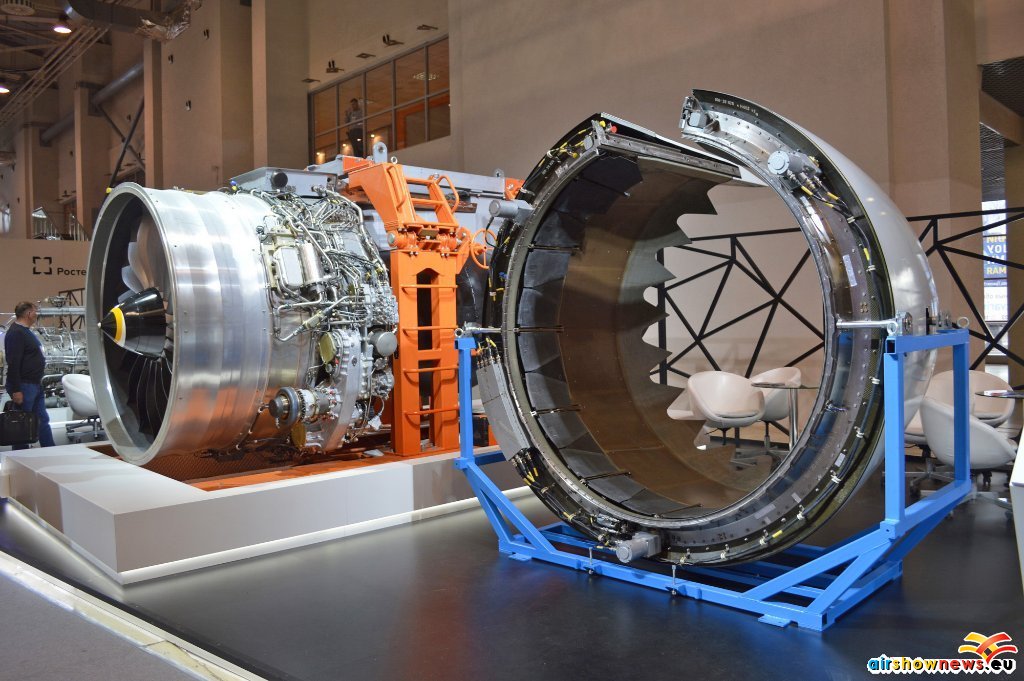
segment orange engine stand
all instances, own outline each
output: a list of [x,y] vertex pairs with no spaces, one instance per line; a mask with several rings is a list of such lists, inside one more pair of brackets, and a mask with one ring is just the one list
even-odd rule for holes
[[[455,451],[459,445],[457,372],[458,356],[455,348],[456,308],[456,277],[473,247],[470,235],[458,223],[440,184],[444,177],[406,178],[401,165],[343,156],[343,167],[348,175],[347,195],[355,201],[369,202],[381,217],[393,248],[390,264],[391,283],[398,303],[399,343],[393,366],[395,381],[393,396],[392,444],[395,454],[412,455],[427,451]],[[429,426],[425,444],[422,429],[424,422]]]

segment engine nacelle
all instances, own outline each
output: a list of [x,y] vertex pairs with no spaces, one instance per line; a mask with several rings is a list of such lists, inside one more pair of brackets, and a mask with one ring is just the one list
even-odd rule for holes
[[[884,337],[896,333],[926,333],[926,318],[937,310],[937,295],[924,252],[900,212],[867,175],[826,143],[764,108],[726,94],[698,91],[684,103],[682,137],[710,152],[699,151],[603,113],[577,125],[547,153],[524,183],[515,203],[494,208],[502,220],[492,263],[485,326],[491,329],[478,356],[478,378],[484,405],[503,451],[543,502],[576,529],[615,549],[623,562],[646,556],[678,564],[723,564],[760,558],[802,541],[830,518],[879,465],[883,453],[882,362]],[[702,420],[675,420],[667,412],[682,390],[652,382],[650,373],[669,353],[644,341],[645,334],[665,313],[646,299],[650,289],[674,277],[657,259],[659,251],[691,242],[679,225],[679,216],[714,214],[710,191],[723,182],[767,186],[778,195],[805,236],[822,285],[824,373],[809,417],[792,448],[778,458],[762,456],[749,466],[733,466],[731,447],[711,448],[698,442]],[[914,353],[905,363],[905,395],[912,400],[924,393],[934,362],[933,353]]]

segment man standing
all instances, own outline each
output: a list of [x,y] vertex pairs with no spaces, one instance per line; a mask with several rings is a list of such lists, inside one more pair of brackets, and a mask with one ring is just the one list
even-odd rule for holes
[[351,124],[347,131],[348,138],[352,148],[352,156],[362,158],[364,153],[363,132],[363,125],[362,120],[364,115],[357,98],[350,99],[350,106],[346,113],[346,123]]
[[[45,396],[41,385],[45,367],[45,359],[39,338],[30,330],[38,316],[38,310],[34,302],[19,302],[15,308],[16,319],[5,334],[5,349],[8,366],[6,387],[12,401],[26,411],[34,412],[38,417],[39,442],[42,447],[55,446],[45,405]],[[11,449],[26,449],[29,445],[16,445]]]

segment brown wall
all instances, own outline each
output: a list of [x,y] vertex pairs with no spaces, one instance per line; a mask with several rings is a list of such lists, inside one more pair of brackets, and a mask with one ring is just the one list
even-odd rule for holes
[[173,41],[161,46],[163,162],[164,186],[204,190],[220,188],[231,177],[251,169],[253,153],[252,127],[251,9],[234,2],[208,3],[194,12],[191,27]]
[[253,99],[251,104],[253,123],[253,166],[303,167],[309,163],[307,148],[308,127],[307,123],[306,84],[302,82],[308,71],[308,60],[306,52],[294,47],[308,43],[308,26],[306,20],[305,3],[286,3],[279,0],[255,0],[252,9],[252,29]]
[[[541,0],[501,3],[490,0],[382,0],[366,7],[326,0],[256,0],[251,9],[236,2],[208,2],[194,13],[192,26],[176,40],[151,50],[161,67],[160,102],[153,104],[164,154],[152,160],[164,173],[160,185],[212,190],[257,164],[302,165],[308,153],[305,94],[447,32],[451,40],[452,136],[397,153],[403,163],[488,174],[499,167],[512,176],[524,177],[553,142],[590,113],[608,111],[675,138],[682,99],[693,88],[717,89],[757,101],[818,134],[866,170],[907,214],[978,209],[977,63],[1024,54],[1024,5],[1016,0],[732,0],[727,5],[693,0],[590,1]],[[33,200],[51,201],[80,185],[79,172],[108,173],[116,140],[106,142],[104,162],[77,168],[71,131],[36,156],[36,195],[28,196],[23,162],[14,170],[0,169],[0,204],[10,202],[24,236]],[[73,108],[77,81],[104,83],[142,57],[142,45],[135,36],[118,36],[62,79],[47,112],[42,99],[36,119],[53,121]],[[772,212],[772,201],[724,191],[716,192],[725,226],[780,226],[787,218]],[[773,275],[781,274],[794,245],[777,240],[758,246]],[[141,94],[141,80],[108,107],[125,128]],[[751,332],[737,327],[735,354],[739,358]],[[385,32],[406,43],[389,49],[380,39]],[[20,158],[30,137],[12,134]],[[333,76],[324,72],[330,58],[344,71]],[[359,51],[378,55],[369,61],[355,58]],[[417,31],[420,23],[438,27],[438,31]],[[981,291],[980,269],[970,285]],[[817,292],[804,301],[813,312]],[[941,284],[944,298],[951,296],[949,284]],[[320,82],[298,86],[304,76]],[[695,301],[710,291],[696,290]]]
[[[85,285],[85,270],[88,257],[89,242],[52,241],[25,239],[3,241],[0,247],[0,313],[13,312],[14,306],[22,300],[36,301],[55,294],[60,290],[80,288]],[[79,270],[81,273],[69,274],[67,270]]]
[[975,27],[975,37],[977,52],[977,63],[984,64],[1021,56],[1024,51],[1022,44],[1022,30],[1024,30],[1024,4],[1018,0],[975,0],[974,5]]

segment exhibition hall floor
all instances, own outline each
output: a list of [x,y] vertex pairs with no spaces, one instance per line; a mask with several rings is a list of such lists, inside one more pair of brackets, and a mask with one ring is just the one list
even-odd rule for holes
[[[264,678],[297,680],[358,679],[568,679],[572,678],[717,679],[866,679],[868,659],[881,655],[933,658],[962,657],[956,650],[968,633],[1008,633],[1019,647],[1024,640],[1024,599],[1012,525],[1004,510],[980,499],[961,506],[907,557],[902,581],[890,584],[823,633],[764,625],[752,615],[550,565],[515,562],[497,552],[494,534],[479,509],[124,587],[113,583],[6,504],[0,506],[0,550],[64,580]],[[881,490],[877,476],[811,542],[827,545],[881,518]],[[534,498],[517,503],[537,523],[550,520],[547,510]]]

